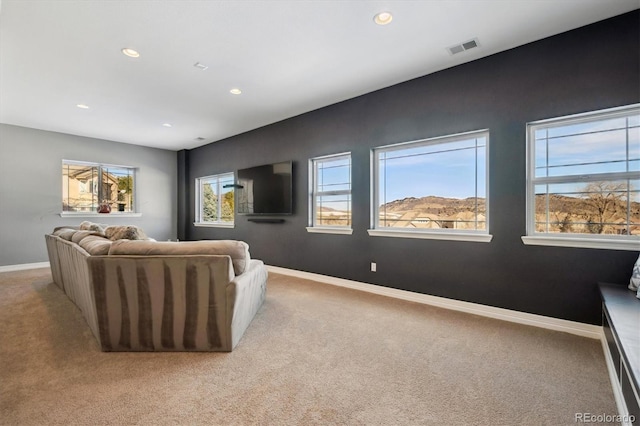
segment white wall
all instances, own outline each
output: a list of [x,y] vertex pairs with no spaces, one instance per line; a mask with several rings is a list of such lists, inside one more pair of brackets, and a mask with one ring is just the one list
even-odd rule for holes
[[177,156],[176,152],[8,125],[0,123],[0,266],[42,262],[48,261],[44,239],[44,234],[53,230],[55,226],[79,224],[83,220],[94,219],[61,217],[62,195],[62,159],[131,166],[138,168],[136,187],[140,217],[119,218],[115,216],[102,215],[94,221],[115,225],[130,224],[139,226],[151,237],[161,240],[175,238],[177,222]]

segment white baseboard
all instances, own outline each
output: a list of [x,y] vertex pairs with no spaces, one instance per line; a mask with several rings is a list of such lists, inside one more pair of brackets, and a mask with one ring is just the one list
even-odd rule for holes
[[506,321],[558,331],[600,340],[602,335],[602,327],[598,326],[522,312],[450,299],[370,284],[323,275],[273,266],[267,266],[268,270],[274,273],[292,276],[324,283],[358,290],[385,296],[439,307]]
[[14,265],[0,266],[0,273],[4,272],[8,272],[26,270],[31,269],[46,268],[50,267],[50,262],[41,262],[37,263],[22,264]]
[[[273,266],[267,266],[268,270],[272,272],[301,278],[385,296],[472,314],[532,326],[564,332],[589,338],[602,340],[602,326],[597,326],[533,314],[440,297],[391,288],[302,271]],[[26,264],[0,266],[0,273],[7,272],[49,267],[49,262],[41,262]]]

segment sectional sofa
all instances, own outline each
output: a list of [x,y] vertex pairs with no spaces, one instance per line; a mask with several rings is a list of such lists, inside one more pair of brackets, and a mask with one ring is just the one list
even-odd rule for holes
[[[158,242],[148,239],[122,239],[123,232],[111,233],[97,227],[86,229],[63,227],[45,236],[53,280],[79,308],[103,351],[233,351],[264,301],[266,293],[267,271],[262,261],[251,259],[247,243],[240,241]],[[130,232],[131,226],[121,230],[131,238],[144,233]]]

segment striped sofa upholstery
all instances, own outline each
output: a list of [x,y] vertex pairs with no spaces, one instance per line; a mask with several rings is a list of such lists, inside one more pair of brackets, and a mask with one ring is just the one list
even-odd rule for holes
[[267,271],[262,261],[250,258],[247,244],[240,241],[165,242],[120,240],[113,242],[88,232],[83,236],[76,232],[63,235],[45,235],[54,281],[80,309],[103,351],[231,351],[238,343],[265,299],[266,293]]

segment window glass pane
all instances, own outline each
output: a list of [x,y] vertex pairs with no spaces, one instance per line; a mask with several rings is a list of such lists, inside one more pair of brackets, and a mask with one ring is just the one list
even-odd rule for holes
[[342,195],[321,195],[317,197],[315,206],[316,218],[315,224],[318,226],[351,226],[351,198],[350,194],[346,194]]
[[220,191],[222,200],[221,205],[220,220],[223,222],[234,222],[234,189],[233,185],[234,181],[234,177],[233,174],[228,174],[220,177],[220,185],[221,189]]
[[566,123],[558,125],[553,125],[535,130],[535,177],[554,176],[581,175],[599,173],[614,173],[640,170],[640,139],[639,132],[640,115],[632,113],[627,116],[612,118],[605,118],[576,123]]
[[207,181],[202,181],[201,190],[202,222],[214,222],[218,220],[218,205],[217,182],[209,180]]
[[84,164],[63,160],[62,185],[62,205],[63,211],[72,212],[96,213],[100,205],[104,203],[110,205],[110,213],[123,212],[134,212],[134,168],[102,165],[88,163]]
[[640,235],[640,179],[633,180],[604,181],[561,183],[535,186],[535,218],[536,232],[592,234],[615,235]]
[[378,153],[378,227],[430,229],[486,230],[486,137],[468,138],[427,145],[409,146],[402,149],[383,150]]
[[533,127],[534,147],[534,175],[531,179],[533,211],[528,211],[530,232],[560,234],[609,235],[640,235],[640,114],[636,105],[623,110],[595,112],[575,118],[561,118],[555,123],[537,125]]
[[535,163],[536,169],[535,171],[536,177],[546,176],[548,175],[547,152],[547,139],[535,140]]
[[203,223],[219,223],[233,224],[234,220],[235,205],[234,192],[234,175],[232,173],[197,179],[199,187],[199,198],[198,202],[199,208],[199,215],[198,222]]
[[621,130],[594,133],[577,136],[571,136],[549,139],[548,146],[548,155],[549,175],[554,176],[599,173],[622,172],[626,171],[626,130]]
[[[465,139],[436,143],[418,143],[414,145],[408,144],[398,148],[387,148],[384,150],[387,154],[386,158],[390,159],[406,157],[412,157],[427,154],[434,154],[467,149],[474,149],[476,144],[476,139],[474,138],[465,138]],[[486,142],[484,138],[479,138],[477,141],[481,146]]]
[[554,127],[549,127],[548,132],[548,138],[554,138],[562,136],[579,135],[583,135],[606,131],[618,130],[626,128],[626,117],[617,117],[619,118],[604,119],[572,124],[567,124]]
[[640,127],[629,128],[628,134],[629,140],[629,171],[640,171]]
[[350,190],[350,177],[351,173],[350,164],[350,158],[343,158],[335,160],[329,160],[319,161],[317,165],[317,191],[320,192],[335,191]]
[[351,227],[351,158],[350,154],[340,154],[335,156],[312,159],[310,165],[313,169],[312,183],[310,181],[310,189],[312,208],[311,226]]
[[112,211],[127,212],[133,212],[133,196],[134,180],[133,169],[129,168],[112,167],[108,166],[102,166],[102,184],[101,201],[106,201],[111,207]]
[[547,134],[547,129],[539,129],[534,132],[534,136],[535,140],[543,139],[547,139],[548,135]]
[[63,163],[62,183],[63,191],[62,210],[69,212],[96,212],[98,207],[98,167],[90,165],[83,165]]

